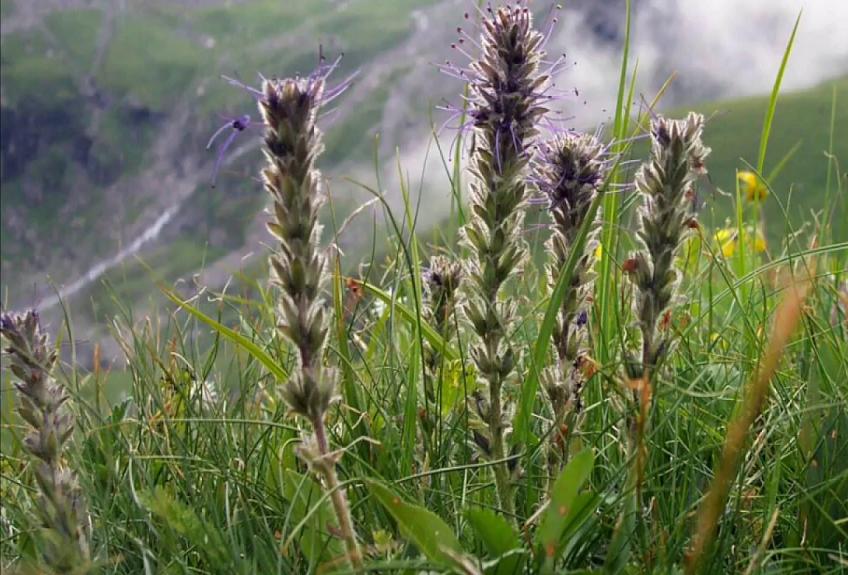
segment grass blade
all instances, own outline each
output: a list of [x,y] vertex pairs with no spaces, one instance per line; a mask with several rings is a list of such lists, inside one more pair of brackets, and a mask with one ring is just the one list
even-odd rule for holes
[[546,362],[551,336],[562,300],[573,275],[578,260],[582,257],[589,234],[599,208],[606,194],[599,194],[594,200],[579,231],[568,259],[560,273],[550,298],[535,344],[530,362],[530,371],[521,388],[521,395],[514,423],[514,439],[520,445],[528,445],[531,439],[530,422],[539,384],[540,371]]
[[420,323],[421,334],[433,347],[438,352],[450,360],[457,360],[459,357],[457,351],[448,345],[436,330],[435,330],[421,318],[406,306],[394,300],[392,296],[383,290],[366,282],[351,278],[352,281],[358,284],[369,293],[384,302],[387,307],[393,307],[410,326],[414,327]]
[[771,94],[769,105],[766,112],[760,142],[757,167],[760,173],[764,173],[764,167],[768,142],[775,113],[777,101],[786,67],[793,47],[796,34],[801,18],[802,12],[799,12],[797,17],[789,40],[783,55],[781,63]]
[[544,571],[553,572],[554,565],[560,545],[560,540],[568,524],[571,514],[574,510],[574,503],[582,486],[590,476],[594,463],[594,457],[591,450],[584,450],[573,457],[557,479],[551,491],[551,499],[536,534],[536,545],[541,548],[544,555]]
[[227,327],[205,314],[189,302],[184,300],[172,290],[163,284],[159,284],[159,288],[168,299],[183,309],[191,315],[214,330],[222,336],[242,348],[258,361],[281,382],[286,381],[288,376],[285,370],[267,353],[255,343],[232,329]]

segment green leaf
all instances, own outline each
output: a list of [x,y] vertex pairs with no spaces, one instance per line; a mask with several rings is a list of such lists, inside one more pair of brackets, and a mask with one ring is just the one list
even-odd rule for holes
[[139,501],[148,511],[161,520],[163,524],[184,538],[207,558],[209,566],[223,567],[232,564],[229,556],[226,552],[227,547],[224,538],[215,526],[205,521],[189,506],[175,499],[162,487],[157,487],[151,491],[139,491],[137,495]]
[[443,566],[464,569],[458,558],[464,555],[461,545],[450,527],[439,517],[425,508],[404,502],[401,497],[392,492],[389,488],[377,482],[367,480],[366,482],[371,493],[393,517],[397,522],[403,535],[413,542],[425,556],[432,561]]
[[499,575],[507,575],[520,572],[524,557],[513,552],[522,550],[520,538],[508,521],[501,516],[488,509],[477,508],[469,510],[466,515],[470,525],[485,547],[489,555],[494,559],[500,558],[493,568],[485,569],[487,573]]
[[406,394],[402,427],[402,435],[401,444],[403,448],[400,459],[400,468],[405,475],[411,473],[415,452],[418,419],[417,415],[418,401],[418,381],[420,357],[418,341],[412,344],[407,366]]
[[466,366],[460,361],[445,361],[441,371],[441,388],[439,396],[440,402],[439,410],[442,416],[447,417],[455,408],[463,406],[466,393],[470,395],[477,387],[476,370],[474,364]]
[[[356,383],[349,346],[350,339],[344,309],[344,293],[340,259],[337,255],[333,260],[334,265],[332,278],[333,290],[333,299],[335,311],[335,324],[337,335],[336,345],[341,360],[340,365],[342,373],[342,387],[345,403],[351,407],[354,413],[361,413],[363,409]],[[357,422],[354,428],[354,438],[368,435],[368,425],[365,418],[357,418]],[[362,445],[367,451],[367,444]]]
[[220,323],[202,312],[188,302],[183,300],[172,290],[163,284],[159,284],[160,289],[168,299],[211,328],[221,335],[246,351],[264,366],[272,374],[276,377],[278,381],[283,382],[288,379],[288,374],[271,356],[255,343],[244,336]]
[[[623,572],[629,560],[631,552],[631,542],[635,539],[637,506],[635,486],[632,479],[628,478],[627,486],[629,492],[625,494],[623,509],[617,521],[605,560],[604,571],[609,574],[617,574]],[[629,476],[635,476],[634,472]]]
[[762,174],[764,172],[764,168],[769,137],[776,109],[776,105],[787,63],[793,47],[796,34],[801,18],[801,11],[797,17],[789,40],[785,49],[779,69],[773,87],[768,107],[766,112],[761,135],[757,167],[757,171]]
[[[596,299],[598,310],[598,319],[600,324],[598,354],[602,365],[607,363],[613,329],[612,321],[614,317],[616,285],[616,274],[613,267],[622,209],[619,203],[620,193],[605,194],[601,240],[603,247],[603,255],[599,263],[599,276],[596,281]],[[613,127],[613,135],[615,143],[612,148],[613,154],[622,154],[627,147],[627,129],[630,111],[627,103],[632,102],[632,96],[628,95],[627,81],[630,58],[632,19],[631,0],[625,0],[624,38]],[[616,166],[611,170],[612,182],[619,184],[622,176]],[[631,93],[635,82],[631,81]]]
[[550,502],[536,533],[536,543],[542,550],[547,564],[552,564],[555,559],[560,548],[560,539],[570,523],[575,511],[575,502],[579,491],[588,478],[592,470],[594,462],[594,457],[591,450],[584,450],[574,456],[557,479],[552,489]]
[[303,522],[303,536],[298,539],[304,556],[313,564],[334,558],[344,556],[345,550],[340,539],[330,534],[330,529],[338,530],[338,523],[330,502],[327,498],[322,498],[323,492],[320,486],[312,479],[286,468],[283,490],[284,497],[291,503],[291,514],[292,520],[299,523]]

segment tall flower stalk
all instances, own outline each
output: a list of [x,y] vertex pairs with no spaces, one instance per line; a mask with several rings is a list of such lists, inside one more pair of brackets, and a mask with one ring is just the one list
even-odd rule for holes
[[641,371],[644,377],[654,369],[669,343],[657,334],[658,321],[668,309],[675,295],[678,275],[673,265],[675,254],[690,230],[698,226],[691,209],[695,180],[706,171],[704,160],[711,150],[702,144],[703,115],[690,113],[685,120],[671,120],[661,117],[654,119],[651,125],[651,157],[640,169],[635,178],[636,189],[644,199],[639,213],[640,225],[638,236],[643,248],[628,261],[627,270],[631,275],[637,291],[635,308],[642,337]]
[[463,231],[464,241],[471,251],[467,274],[469,295],[464,310],[477,340],[470,353],[488,390],[487,405],[479,410],[487,428],[488,438],[477,442],[486,446],[485,455],[496,462],[494,471],[499,502],[506,514],[514,515],[513,479],[506,458],[506,437],[509,430],[503,388],[513,377],[518,354],[506,341],[516,318],[514,301],[504,301],[503,286],[526,256],[526,246],[520,235],[527,187],[525,173],[528,162],[528,149],[537,134],[536,123],[546,110],[542,104],[547,98],[544,93],[548,78],[540,70],[543,36],[533,29],[531,12],[523,5],[491,9],[482,21],[481,56],[471,66],[469,114],[474,125],[474,144],[470,161],[472,180],[470,186],[471,219]]
[[[594,135],[565,132],[540,146],[535,162],[533,179],[547,204],[553,220],[551,236],[546,245],[549,260],[547,266],[549,284],[553,290],[561,271],[575,249],[578,234],[603,183],[608,170],[607,150]],[[567,442],[581,407],[580,394],[586,378],[580,364],[584,359],[585,336],[588,313],[585,308],[593,277],[591,271],[595,248],[593,241],[586,243],[578,257],[572,278],[563,296],[552,338],[557,363],[544,372],[543,381],[552,408],[554,423],[550,438],[548,455],[549,477],[555,478],[567,455]]]
[[[445,341],[449,342],[456,334],[455,312],[458,298],[458,289],[462,275],[462,267],[460,262],[451,260],[444,256],[438,255],[431,258],[429,267],[423,275],[423,284],[425,296],[423,310],[425,318],[428,322]],[[443,356],[438,350],[428,345],[424,360],[427,373],[424,384],[425,400],[439,409],[440,400],[435,384],[443,370]],[[434,427],[432,420],[425,423],[430,428]]]
[[634,394],[639,408],[634,432],[637,497],[640,492],[645,466],[644,437],[652,399],[651,379],[659,361],[668,349],[668,338],[657,333],[661,318],[665,317],[676,294],[678,273],[674,268],[674,257],[690,230],[699,226],[691,211],[695,180],[706,171],[704,160],[710,151],[701,141],[704,120],[701,114],[690,113],[685,120],[671,120],[658,116],[651,123],[651,156],[636,174],[635,186],[643,201],[639,214],[640,226],[638,236],[643,248],[625,262],[625,271],[629,273],[636,289],[635,310],[642,339],[641,363],[629,360]]
[[90,567],[89,521],[85,503],[76,475],[68,466],[63,454],[74,429],[73,419],[65,407],[68,397],[64,389],[53,380],[51,373],[57,360],[56,351],[49,345],[48,336],[42,331],[37,311],[29,311],[22,315],[3,314],[0,318],[0,332],[8,344],[4,350],[10,358],[10,370],[20,380],[15,384],[18,394],[18,413],[29,426],[23,445],[33,458],[33,470],[41,495],[37,510],[44,528],[44,546],[42,556],[45,566],[55,573],[87,573]]
[[323,65],[311,76],[264,81],[259,106],[265,126],[265,155],[268,163],[262,172],[264,186],[272,199],[272,220],[267,226],[280,244],[270,258],[272,282],[281,292],[278,329],[296,348],[299,361],[282,390],[283,396],[293,412],[307,419],[313,427],[314,437],[303,441],[299,454],[322,480],[331,497],[351,567],[358,570],[362,565],[362,557],[357,541],[345,492],[339,482],[335,466],[341,454],[329,450],[325,419],[328,408],[335,397],[336,373],[323,365],[323,350],[328,332],[325,304],[320,294],[326,278],[325,259],[319,247],[320,231],[317,214],[325,199],[321,190],[321,174],[313,164],[323,149],[321,133],[316,124],[320,107],[343,90],[344,86],[328,92],[324,83],[333,66]]

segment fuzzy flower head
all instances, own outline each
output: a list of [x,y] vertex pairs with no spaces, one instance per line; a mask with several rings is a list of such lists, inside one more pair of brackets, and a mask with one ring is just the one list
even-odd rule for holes
[[665,268],[674,251],[681,242],[686,231],[693,228],[692,218],[689,212],[689,198],[694,196],[693,186],[696,179],[706,172],[705,159],[710,151],[701,141],[704,120],[701,114],[690,113],[685,120],[674,120],[658,117],[653,120],[651,126],[651,159],[642,166],[636,176],[636,187],[645,199],[641,212],[642,229],[639,235],[648,250],[655,265]]
[[607,149],[594,135],[566,132],[540,145],[535,165],[534,181],[546,200],[557,228],[568,234],[568,241],[573,240],[594,198],[605,180],[608,170]]
[[42,331],[37,310],[31,310],[21,315],[3,314],[0,318],[0,332],[9,344],[4,351],[11,357],[10,370],[21,380],[15,384],[20,394],[19,413],[38,433],[30,433],[23,441],[32,454],[49,464],[60,460],[62,447],[72,432],[73,420],[63,407],[67,397],[63,389],[52,381],[51,372],[57,358],[55,350],[50,346],[47,334]]
[[[319,65],[310,75],[284,79],[273,78],[267,79],[261,75],[262,86],[258,89],[229,76],[222,76],[229,84],[243,90],[256,100],[266,126],[270,128],[266,136],[266,143],[282,153],[293,153],[286,148],[285,133],[281,132],[282,126],[286,124],[291,127],[304,129],[307,125],[313,125],[317,119],[317,110],[321,107],[329,104],[350,87],[355,74],[333,87],[327,87],[327,79],[338,66],[341,56],[331,63],[326,63],[322,53],[319,58]],[[220,135],[229,132],[218,149],[211,182],[214,188],[221,165],[225,161],[227,152],[237,137],[254,125],[250,115],[244,114],[230,119],[215,131],[207,145],[207,149],[211,148]]]
[[68,397],[61,386],[52,381],[51,371],[57,360],[57,355],[41,328],[38,313],[32,310],[20,315],[1,314],[0,319],[0,333],[9,344],[4,350],[11,358],[10,371],[21,380],[15,383],[18,392],[17,411],[29,427],[22,443],[33,459],[34,476],[41,493],[41,502],[36,507],[45,531],[42,559],[56,573],[87,573],[89,564],[88,523],[83,497],[74,473],[68,469],[63,458],[63,451],[73,432],[73,419],[64,405]]
[[56,350],[50,346],[47,334],[42,331],[38,311],[30,310],[21,315],[13,315],[5,313],[0,316],[0,333],[7,340],[7,345],[3,350],[11,359],[9,370],[22,381],[17,385],[20,391],[39,406],[57,407],[64,399],[64,395],[50,384],[49,375],[57,359]]
[[676,291],[678,274],[675,268],[675,255],[692,229],[697,229],[698,225],[691,213],[691,198],[696,196],[694,186],[696,179],[706,171],[705,160],[710,151],[701,141],[704,121],[700,114],[690,113],[685,119],[676,121],[657,116],[651,123],[651,156],[636,174],[635,185],[643,200],[639,213],[641,225],[639,238],[645,249],[635,254],[624,262],[622,269],[630,275],[637,289],[634,305],[643,338],[642,369],[652,369],[667,347],[667,341],[657,338],[656,330],[659,319],[672,302]]
[[429,301],[435,308],[450,304],[454,299],[462,277],[462,267],[460,261],[455,261],[443,256],[433,256],[430,262],[430,266],[423,274],[423,285]]
[[268,229],[278,241],[278,248],[270,257],[272,284],[279,288],[280,296],[278,329],[297,349],[300,365],[283,387],[283,396],[294,412],[315,421],[320,420],[334,398],[335,374],[322,366],[322,355],[328,332],[325,307],[320,295],[325,278],[325,258],[319,246],[320,231],[319,210],[324,201],[320,172],[313,164],[323,148],[317,122],[322,108],[345,90],[349,81],[329,90],[325,80],[337,65],[338,59],[333,65],[322,65],[313,73],[305,77],[264,80],[258,101],[265,128],[265,154],[267,162],[262,174],[265,188],[272,200],[271,216]]
[[542,47],[544,36],[533,28],[532,15],[528,7],[520,3],[514,6],[506,5],[495,10],[489,7],[487,17],[482,21],[481,56],[471,64],[473,76],[470,86],[472,97],[470,114],[480,134],[498,159],[509,149],[513,154],[523,154],[529,141],[536,135],[536,121],[547,111],[542,104],[549,98],[544,93],[550,78],[539,71],[544,54]]

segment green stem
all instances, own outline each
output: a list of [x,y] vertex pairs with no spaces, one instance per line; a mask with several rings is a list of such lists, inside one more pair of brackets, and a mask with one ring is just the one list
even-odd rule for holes
[[348,560],[352,568],[356,571],[363,569],[363,562],[362,555],[357,542],[348,504],[344,489],[340,485],[336,472],[335,463],[329,451],[325,425],[323,418],[319,417],[312,420],[319,452],[321,464],[315,467],[323,477],[331,497],[332,502],[339,525],[340,532],[346,548]]
[[491,454],[492,460],[503,461],[493,467],[499,504],[503,512],[513,520],[515,516],[514,496],[508,461],[504,461],[506,457],[501,399],[501,382],[491,381],[490,386],[490,419],[488,423],[492,437]]

